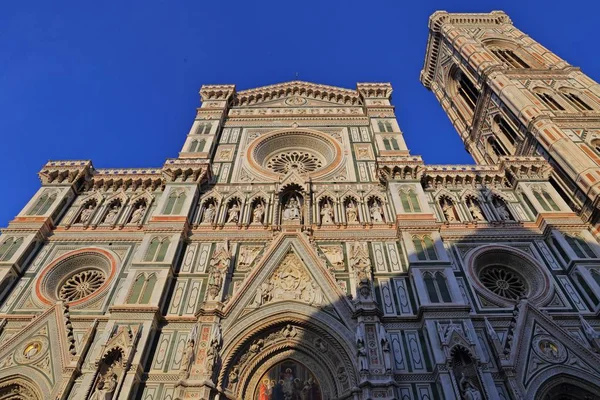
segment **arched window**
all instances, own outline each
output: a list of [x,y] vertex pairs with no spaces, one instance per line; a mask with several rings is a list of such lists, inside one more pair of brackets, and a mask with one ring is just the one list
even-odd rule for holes
[[398,142],[396,139],[396,138],[393,137],[391,138],[390,139],[393,150],[400,150]]
[[132,286],[132,288],[130,294],[128,298],[127,303],[132,304],[134,304],[138,302],[141,293],[145,283],[145,278],[144,274],[140,274],[135,280]]
[[461,72],[458,78],[458,93],[468,107],[473,111],[475,110],[478,99],[479,93],[475,86],[466,75]]
[[507,154],[503,147],[499,144],[495,138],[496,137],[489,137],[488,139],[488,143],[489,147],[496,156],[506,156]]
[[154,288],[157,279],[155,274],[151,274],[147,279],[145,282],[145,286],[142,291],[142,294],[140,298],[140,304],[148,304],[151,298]]
[[11,259],[21,245],[23,241],[22,237],[18,238],[7,238],[0,246],[0,261],[7,261]]
[[574,90],[570,89],[562,89],[561,94],[573,107],[579,111],[593,111],[593,108],[586,103],[582,98],[580,94]]
[[201,123],[198,127],[196,134],[206,134],[210,133],[210,132],[212,125],[211,123]]
[[496,115],[494,118],[494,122],[500,132],[504,134],[509,143],[514,146],[517,140],[518,136],[517,132],[513,128],[502,116]]
[[550,194],[543,190],[533,190],[533,193],[536,199],[540,204],[545,211],[560,211],[560,209],[553,199]]
[[503,48],[491,47],[490,50],[494,55],[497,58],[503,63],[508,66],[514,68],[531,68],[528,64],[512,50]]
[[556,111],[565,111],[564,107],[558,102],[554,98],[553,94],[545,90],[537,88],[533,91],[540,101],[541,100],[544,105],[551,110]]
[[33,215],[42,215],[46,213],[56,198],[56,193],[49,194],[45,193],[39,197],[34,205],[31,209],[28,214]]
[[597,305],[599,301],[598,297],[594,291],[589,285],[581,274],[578,273],[575,275],[578,283],[582,290],[586,293],[588,297],[594,304],[595,305]]
[[437,260],[438,258],[435,249],[434,243],[430,236],[425,236],[421,237],[417,236],[413,236],[412,241],[416,251],[417,259],[425,261],[428,260]]
[[388,138],[383,138],[383,141],[385,150],[390,150],[392,149],[390,143],[390,142]]
[[596,284],[600,286],[600,271],[595,269],[589,270],[592,277],[596,283]]
[[429,272],[424,273],[424,280],[425,284],[428,294],[430,302],[434,303],[438,303],[443,302],[443,303],[452,302],[445,277],[442,272],[437,272],[433,275]]
[[422,212],[420,207],[417,196],[413,190],[408,190],[408,192],[400,191],[400,195],[401,201],[404,211],[408,213],[415,212]]
[[566,240],[569,245],[573,250],[578,258],[595,258],[597,257],[586,241],[580,237],[576,235],[564,235]]
[[160,262],[164,261],[170,242],[169,238],[153,238],[150,243],[146,252],[144,259],[145,261],[154,262]]
[[594,139],[591,141],[591,145],[594,150],[599,154],[600,154],[600,139]]
[[380,132],[393,132],[393,127],[390,121],[384,121],[378,120],[378,127]]
[[204,148],[206,141],[205,139],[199,139],[201,140],[193,139],[191,143],[189,148],[189,152],[202,152]]
[[186,198],[185,191],[174,191],[170,193],[170,194],[165,207],[163,214],[174,214],[176,215],[180,213]]

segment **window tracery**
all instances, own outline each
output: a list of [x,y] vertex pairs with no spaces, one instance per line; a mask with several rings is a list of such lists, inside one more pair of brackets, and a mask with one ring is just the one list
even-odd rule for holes
[[106,277],[102,271],[93,269],[87,269],[89,270],[82,271],[72,275],[65,280],[60,289],[58,297],[62,300],[70,302],[79,300],[88,297],[94,293],[104,284]]
[[434,242],[431,237],[427,235],[423,236],[418,236],[414,235],[412,238],[413,244],[417,253],[417,259],[425,261],[430,260],[436,260],[438,259],[434,244]]
[[308,151],[298,150],[289,150],[276,154],[266,161],[266,167],[278,173],[285,174],[293,171],[302,174],[315,171],[323,167],[324,161],[314,154]]
[[165,206],[163,214],[168,215],[177,215],[181,213],[184,203],[186,199],[186,195],[185,191],[172,190],[169,196],[167,202]]
[[401,190],[400,195],[401,203],[405,213],[417,213],[421,212],[421,209],[417,195],[414,190],[410,189],[408,190]]
[[484,268],[480,271],[479,279],[487,289],[491,291],[497,295],[510,300],[517,300],[522,296],[526,295],[528,290],[525,281],[516,271],[507,268],[501,265],[492,265]]
[[560,89],[560,93],[565,100],[570,104],[578,111],[593,111],[594,109],[583,99],[583,95],[577,91],[573,89],[567,88]]
[[566,111],[562,104],[555,99],[553,93],[547,90],[540,88],[536,88],[532,91],[538,99],[549,109],[553,111]]

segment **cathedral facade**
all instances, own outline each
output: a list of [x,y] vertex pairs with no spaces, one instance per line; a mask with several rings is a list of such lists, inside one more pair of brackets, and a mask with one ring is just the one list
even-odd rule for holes
[[452,14],[437,11],[429,20],[430,33],[421,80],[441,103],[477,165],[426,165],[418,155],[411,155],[395,117],[390,83],[358,83],[355,90],[297,81],[239,91],[232,85],[202,86],[201,105],[177,158],[167,159],[161,168],[96,169],[89,160],[49,161],[40,172],[41,188],[0,235],[0,399],[284,400],[371,399],[431,400],[436,399],[600,399],[600,250],[597,221],[600,180],[600,86],[514,27],[506,13]]

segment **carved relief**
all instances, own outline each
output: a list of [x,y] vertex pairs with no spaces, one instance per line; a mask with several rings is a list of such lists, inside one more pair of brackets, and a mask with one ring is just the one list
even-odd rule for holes
[[341,245],[329,245],[325,246],[320,246],[323,252],[335,270],[343,270],[345,269],[343,249]]
[[243,271],[247,270],[250,266],[255,260],[262,248],[261,246],[254,246],[242,245],[240,249],[237,266],[237,270]]
[[225,278],[228,271],[231,259],[231,255],[227,242],[218,243],[210,262],[207,298],[210,301],[219,301],[219,295],[224,284]]

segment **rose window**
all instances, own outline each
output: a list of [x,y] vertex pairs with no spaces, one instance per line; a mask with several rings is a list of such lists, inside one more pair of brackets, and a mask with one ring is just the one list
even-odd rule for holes
[[489,290],[497,295],[507,299],[516,300],[527,293],[527,287],[523,278],[515,272],[509,269],[499,266],[489,266],[481,271],[479,278],[482,284]]
[[64,282],[59,292],[59,298],[65,301],[75,301],[86,297],[94,293],[102,286],[106,279],[103,273],[97,270],[86,270],[71,276]]
[[307,151],[297,150],[295,151],[289,151],[277,154],[271,157],[266,163],[266,167],[278,173],[286,174],[293,171],[300,173],[312,172],[319,169],[323,166],[323,162],[316,156]]

